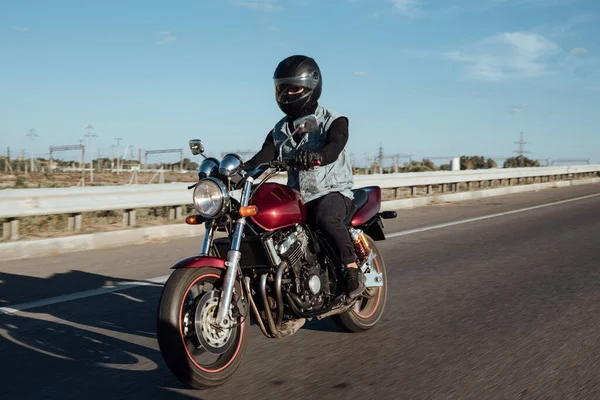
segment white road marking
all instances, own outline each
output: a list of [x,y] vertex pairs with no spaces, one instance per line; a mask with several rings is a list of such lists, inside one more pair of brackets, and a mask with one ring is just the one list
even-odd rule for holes
[[170,275],[167,275],[142,281],[129,282],[125,284],[118,284],[118,286],[106,287],[79,292],[35,301],[31,302],[14,305],[7,307],[0,307],[0,315],[7,314],[11,314],[30,309],[81,299],[108,293],[120,291],[136,287],[148,286],[154,284],[163,284],[166,282]]
[[493,214],[456,221],[419,228],[398,232],[386,234],[386,238],[391,238],[419,233],[432,230],[474,222],[510,215],[549,207],[592,198],[600,196],[600,192],[596,194],[588,195],[580,197],[564,200],[524,208],[500,213]]
[[[0,307],[0,315],[7,314],[13,314],[25,310],[86,298],[112,292],[122,291],[130,288],[146,286],[154,284],[164,284],[170,275],[163,276],[142,281],[129,282],[125,284],[119,284],[118,286],[101,288],[45,299],[9,306],[11,307]],[[386,234],[386,238],[391,238],[409,235],[474,222],[540,209],[554,206],[583,200],[600,196],[600,193],[590,195],[533,206],[515,210],[499,213],[440,224],[398,232]]]

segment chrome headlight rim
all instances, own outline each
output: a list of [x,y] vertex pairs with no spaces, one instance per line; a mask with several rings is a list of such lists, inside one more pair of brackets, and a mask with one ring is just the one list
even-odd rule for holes
[[[227,209],[230,203],[230,197],[226,186],[219,179],[212,177],[208,177],[199,180],[198,183],[194,189],[193,196],[194,209],[203,217],[209,219],[213,219],[221,217]],[[212,214],[208,214],[204,212],[197,207],[196,199],[196,195],[203,182],[210,182],[216,185],[220,192],[221,196],[220,200],[221,202],[216,213]]]

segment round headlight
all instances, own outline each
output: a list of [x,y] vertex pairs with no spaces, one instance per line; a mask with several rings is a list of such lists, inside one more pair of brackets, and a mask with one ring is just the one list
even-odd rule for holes
[[193,197],[195,209],[205,218],[214,218],[220,216],[228,204],[228,200],[227,190],[222,183],[215,179],[208,178],[199,181],[194,190]]

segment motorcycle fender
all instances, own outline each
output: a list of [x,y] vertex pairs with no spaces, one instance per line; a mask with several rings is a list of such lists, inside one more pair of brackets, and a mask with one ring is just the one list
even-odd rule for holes
[[226,260],[221,258],[209,256],[192,256],[181,260],[172,266],[170,269],[193,268],[214,267],[212,268],[226,269],[225,264]]
[[383,223],[380,216],[376,214],[373,218],[363,225],[359,227],[362,230],[368,235],[375,241],[381,241],[386,239],[383,229],[384,228]]

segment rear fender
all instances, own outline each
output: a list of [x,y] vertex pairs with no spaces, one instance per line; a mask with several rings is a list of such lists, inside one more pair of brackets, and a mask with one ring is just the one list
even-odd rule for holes
[[394,211],[384,211],[377,214],[368,221],[358,227],[375,241],[386,240],[385,234],[383,230],[384,226],[382,219],[393,219],[397,217],[397,213]]
[[192,256],[181,260],[172,266],[170,269],[195,268],[211,267],[226,270],[225,262],[226,260],[221,258],[209,256]]

